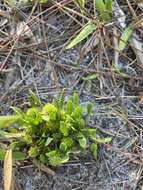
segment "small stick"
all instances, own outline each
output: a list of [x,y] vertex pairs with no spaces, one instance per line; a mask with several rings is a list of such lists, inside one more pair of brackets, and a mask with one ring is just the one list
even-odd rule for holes
[[38,160],[34,159],[33,162],[33,164],[39,168],[41,170],[47,173],[47,174],[54,175],[55,175],[55,172],[47,167],[47,166],[39,162]]

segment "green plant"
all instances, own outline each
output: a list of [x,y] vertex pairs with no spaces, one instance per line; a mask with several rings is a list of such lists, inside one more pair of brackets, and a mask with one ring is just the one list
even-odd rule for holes
[[[95,7],[95,8],[99,14],[99,17],[103,23],[107,23],[107,22],[111,21],[112,17],[112,0],[104,0],[106,1],[100,0],[93,0],[93,7]],[[79,33],[79,34],[76,35],[70,42],[67,46],[66,49],[68,49],[72,48],[81,42],[85,39],[97,29],[96,23],[95,20],[91,20],[86,24],[85,24]],[[80,7],[80,9],[84,11],[85,7],[86,0],[85,2],[85,0],[79,1],[81,0],[75,0],[77,1],[73,1]]]
[[112,2],[113,4],[112,0],[93,0],[95,8],[96,8],[98,13],[99,13],[99,15],[102,20],[102,21],[107,22],[111,20],[112,18]]
[[[43,105],[41,101],[31,92],[30,99],[30,108],[25,112],[16,108],[12,108],[16,111],[16,116],[17,120],[12,120],[13,123],[17,123],[20,129],[8,128],[9,130],[3,132],[3,134],[1,130],[0,135],[10,140],[10,147],[14,150],[22,150],[22,147],[27,147],[27,152],[29,157],[34,157],[40,160],[41,162],[55,166],[66,162],[73,157],[78,153],[85,152],[89,147],[96,157],[97,151],[97,142],[107,142],[111,140],[110,138],[100,139],[96,138],[96,128],[90,128],[87,126],[90,118],[93,112],[92,108],[92,104],[88,102],[85,107],[81,106],[78,99],[78,96],[75,92],[73,95],[65,104],[64,99],[63,93],[51,103]],[[10,116],[0,116],[0,124],[5,118]],[[2,128],[6,127],[0,125]]]
[[126,27],[122,34],[120,39],[119,42],[119,49],[120,51],[124,50],[126,46],[128,41],[132,35],[134,30],[133,29],[133,28],[129,26],[127,27]]

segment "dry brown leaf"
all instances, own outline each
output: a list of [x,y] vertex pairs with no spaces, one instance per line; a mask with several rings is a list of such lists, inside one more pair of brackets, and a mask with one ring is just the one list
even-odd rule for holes
[[5,155],[4,164],[4,190],[11,190],[12,186],[12,150],[10,149],[8,150],[7,151]]
[[13,28],[10,33],[12,35],[16,35],[22,38],[24,38],[31,39],[31,38],[35,40],[34,37],[34,35],[32,31],[26,22],[22,21],[23,22],[18,22],[16,26],[16,28]]

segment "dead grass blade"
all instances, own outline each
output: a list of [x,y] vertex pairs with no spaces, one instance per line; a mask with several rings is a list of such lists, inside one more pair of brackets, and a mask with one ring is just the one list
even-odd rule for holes
[[4,164],[4,190],[11,190],[12,188],[12,150],[10,149],[8,150],[7,151],[5,155]]
[[136,34],[134,33],[132,38],[129,40],[130,44],[132,47],[134,51],[138,61],[139,61],[139,63],[143,65],[143,43],[142,42]]

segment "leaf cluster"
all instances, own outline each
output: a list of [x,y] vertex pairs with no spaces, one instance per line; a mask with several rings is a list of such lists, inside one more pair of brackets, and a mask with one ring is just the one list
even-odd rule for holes
[[[72,158],[79,153],[85,152],[89,147],[95,157],[96,157],[97,151],[97,141],[101,142],[110,141],[110,139],[96,139],[96,129],[90,128],[88,126],[89,119],[93,112],[92,105],[90,102],[86,103],[86,106],[82,106],[80,105],[77,93],[74,93],[72,97],[68,99],[65,104],[63,93],[51,102],[44,105],[32,92],[29,99],[31,107],[25,112],[17,108],[13,108],[17,115],[13,118],[18,120],[12,122],[19,124],[21,132],[20,134],[10,131],[10,133],[6,132],[0,133],[7,138],[11,138],[13,142],[9,145],[13,150],[22,149],[22,147],[27,147],[27,152],[29,157],[38,158],[42,163],[49,164],[54,166],[59,165],[68,161]],[[1,115],[0,120],[3,119]]]
[[80,152],[85,150],[88,146],[89,138],[96,137],[96,130],[87,128],[87,121],[92,113],[92,107],[91,103],[87,103],[86,109],[80,106],[78,96],[75,92],[74,94],[64,105],[64,99],[63,95],[57,99],[52,102],[54,103],[49,103],[41,107],[33,107],[28,109],[24,116],[22,120],[22,128],[24,128],[24,133],[23,139],[29,147],[28,153],[30,157],[37,157],[41,162],[52,165],[58,165],[67,162],[74,153],[75,152]]

